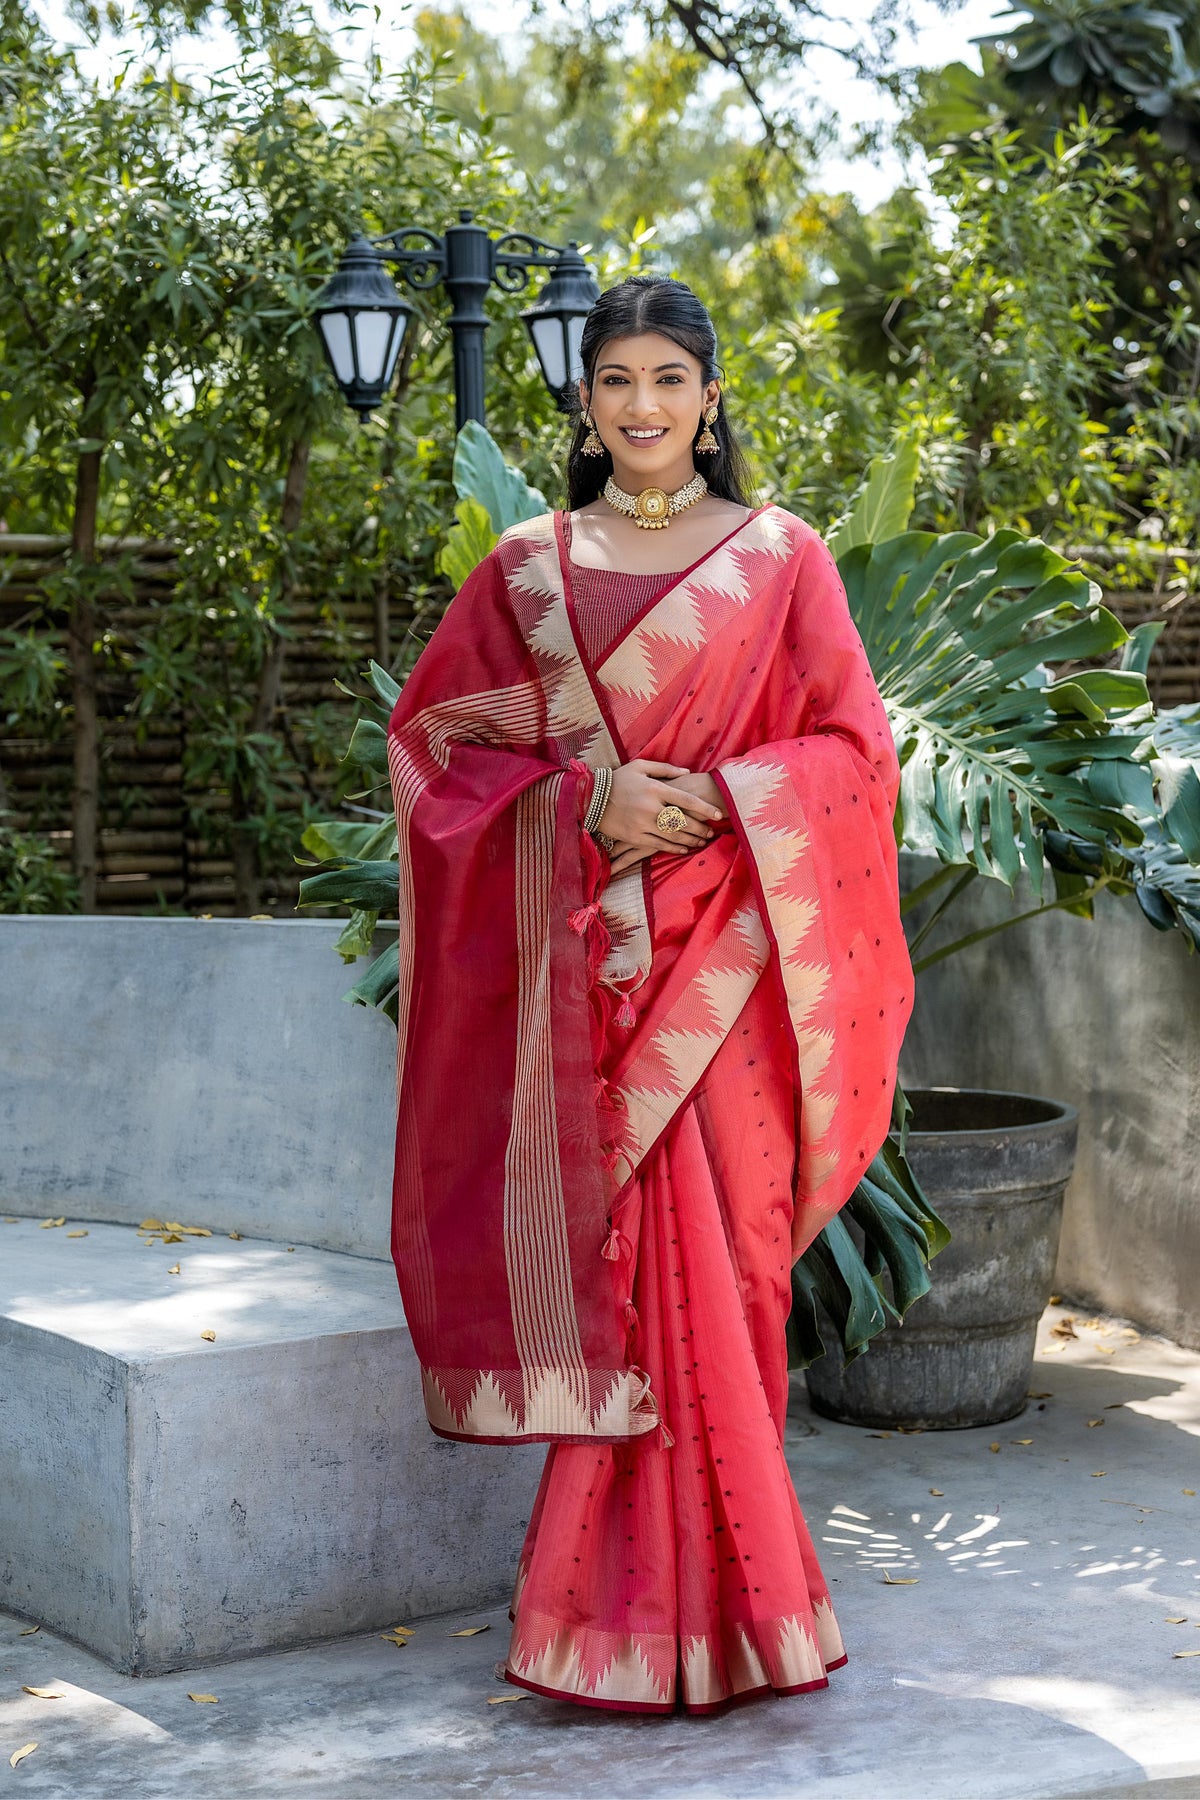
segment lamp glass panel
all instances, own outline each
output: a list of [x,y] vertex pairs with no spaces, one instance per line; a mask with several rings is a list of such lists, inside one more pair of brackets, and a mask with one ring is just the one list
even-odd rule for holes
[[354,362],[351,341],[349,315],[344,312],[332,312],[319,315],[318,326],[321,332],[338,381],[344,385],[353,382],[355,375]]
[[394,315],[394,331],[388,350],[383,379],[385,390],[390,383],[403,342],[409,315],[404,312]]
[[385,377],[393,315],[383,311],[362,311],[357,314],[354,322],[358,355],[358,377],[369,387],[382,383]]
[[580,347],[587,315],[570,317],[567,322],[567,327],[570,351],[570,368],[569,379],[575,384],[583,375],[583,361]]
[[556,315],[546,315],[531,321],[531,333],[547,386],[556,391],[561,389],[567,379],[567,369],[563,330],[561,320]]

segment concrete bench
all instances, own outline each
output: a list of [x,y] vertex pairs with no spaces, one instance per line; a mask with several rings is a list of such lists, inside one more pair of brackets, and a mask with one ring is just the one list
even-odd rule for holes
[[[66,1633],[127,1672],[152,1673],[502,1600],[508,1592],[544,1451],[452,1446],[430,1434],[387,1242],[395,1041],[388,1023],[338,1004],[350,978],[331,951],[336,925],[296,922],[0,918],[0,1212],[18,1220],[0,1226],[0,1605]],[[214,1232],[175,1243],[142,1243],[137,1223],[168,1218]]]

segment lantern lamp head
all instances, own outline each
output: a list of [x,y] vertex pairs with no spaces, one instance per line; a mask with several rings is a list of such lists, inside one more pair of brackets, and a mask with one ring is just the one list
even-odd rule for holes
[[560,255],[550,277],[534,304],[521,314],[530,335],[546,385],[564,412],[570,409],[573,390],[583,372],[580,345],[585,319],[600,296],[600,289],[588,269],[574,241]]
[[377,248],[362,234],[354,235],[335,272],[322,291],[313,310],[316,324],[329,364],[348,404],[366,421],[382,399],[390,384],[413,310],[398,291]]

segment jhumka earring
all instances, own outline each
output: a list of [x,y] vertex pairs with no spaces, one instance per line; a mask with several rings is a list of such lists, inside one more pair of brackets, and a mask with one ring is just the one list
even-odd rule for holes
[[719,444],[711,428],[719,415],[719,407],[714,403],[706,411],[704,415],[704,423],[705,429],[695,443],[694,448],[697,452],[706,453],[716,452],[719,448]]
[[588,426],[588,434],[582,446],[582,454],[592,457],[600,457],[606,453],[605,447],[596,430],[593,416],[586,411],[582,414],[583,422]]

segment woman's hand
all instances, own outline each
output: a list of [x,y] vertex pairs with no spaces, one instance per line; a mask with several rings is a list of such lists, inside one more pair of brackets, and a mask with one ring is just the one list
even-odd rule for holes
[[701,772],[697,772],[674,777],[674,786],[685,788],[715,811],[719,819],[727,820],[728,815],[723,796],[710,774]]
[[[597,829],[615,840],[617,846],[611,857],[611,872],[615,874],[655,853],[668,852],[683,856],[707,843],[712,835],[712,824],[726,817],[711,777],[691,774],[680,766],[638,758],[614,771],[611,795]],[[660,832],[655,821],[663,807],[674,804],[685,813],[686,823],[682,831]],[[712,798],[693,789],[698,786],[712,789]]]

